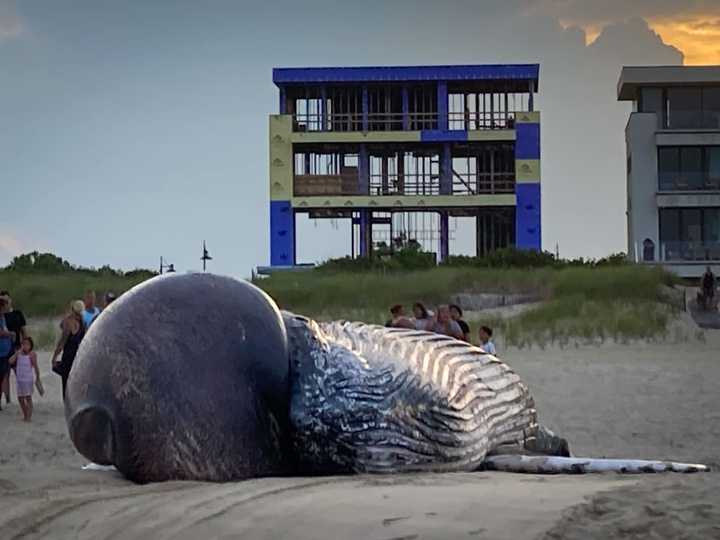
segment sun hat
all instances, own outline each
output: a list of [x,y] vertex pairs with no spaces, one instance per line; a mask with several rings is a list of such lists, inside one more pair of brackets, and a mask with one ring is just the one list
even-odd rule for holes
[[79,315],[83,314],[82,313],[85,309],[85,305],[83,301],[81,300],[76,300],[71,303],[71,309],[75,314]]

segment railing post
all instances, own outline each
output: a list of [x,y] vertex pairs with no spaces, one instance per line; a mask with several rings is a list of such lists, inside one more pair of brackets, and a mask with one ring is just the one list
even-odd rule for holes
[[369,131],[369,109],[368,90],[367,86],[362,86],[362,130],[365,132]]
[[402,88],[402,104],[403,126],[403,130],[407,131],[410,130],[409,105],[409,93],[408,88],[405,84]]

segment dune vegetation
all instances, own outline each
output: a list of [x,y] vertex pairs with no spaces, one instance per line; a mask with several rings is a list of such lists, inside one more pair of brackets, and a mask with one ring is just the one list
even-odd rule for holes
[[[310,271],[277,273],[254,282],[274,298],[280,307],[322,320],[342,319],[381,323],[387,319],[389,306],[399,303],[409,309],[413,302],[420,301],[431,307],[448,302],[458,293],[526,294],[540,301],[513,317],[501,317],[492,312],[467,313],[473,334],[481,323],[495,328],[497,340],[505,346],[523,346],[554,343],[564,344],[576,341],[654,339],[665,335],[682,307],[667,292],[677,279],[660,269],[626,263],[620,255],[599,261],[558,261],[551,254],[504,251],[482,259],[461,257],[451,259],[448,264],[437,266],[422,253],[403,253],[398,256],[377,258],[369,261],[332,260]],[[105,267],[97,269],[77,267],[51,254],[32,253],[15,258],[8,267],[0,269],[0,289],[10,289],[16,305],[31,319],[31,329],[39,342],[45,347],[57,338],[57,317],[65,312],[70,301],[82,297],[84,290],[93,289],[101,296],[108,290],[120,294],[156,274],[148,270],[120,271]]]

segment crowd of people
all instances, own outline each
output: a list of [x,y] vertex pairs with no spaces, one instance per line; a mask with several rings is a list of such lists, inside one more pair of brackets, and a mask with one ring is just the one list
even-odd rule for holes
[[[390,308],[391,317],[384,326],[421,330],[445,335],[471,343],[471,333],[469,325],[463,319],[463,312],[459,305],[452,304],[439,306],[435,312],[430,312],[421,302],[415,302],[412,307],[412,316],[406,316],[404,305],[396,304]],[[496,349],[492,339],[493,329],[483,324],[478,330],[478,341],[480,346],[485,352],[495,355]]]
[[[14,307],[9,290],[0,291],[0,411],[4,397],[6,405],[11,403],[11,376],[14,375],[17,398],[25,421],[31,422],[33,410],[32,398],[35,389],[42,397],[44,390],[39,373],[37,356],[34,350],[35,344],[27,329],[27,322],[23,313]],[[61,334],[53,353],[51,361],[52,370],[61,377],[64,398],[67,380],[80,344],[87,330],[100,313],[117,298],[113,292],[107,292],[104,296],[104,305],[101,309],[97,304],[96,291],[87,290],[82,300],[75,300],[70,303],[69,310],[60,323]]]

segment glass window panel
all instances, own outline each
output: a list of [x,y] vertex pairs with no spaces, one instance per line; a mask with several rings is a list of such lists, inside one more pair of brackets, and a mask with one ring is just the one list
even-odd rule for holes
[[680,174],[680,152],[678,147],[659,147],[658,162],[660,190],[671,190],[678,189],[676,186],[679,180]]
[[720,146],[718,147],[706,147],[706,154],[707,170],[706,187],[709,189],[720,189]]
[[710,129],[720,129],[720,87],[708,87],[703,89],[703,115],[704,127]]
[[692,242],[700,242],[702,239],[702,218],[700,209],[681,209],[681,220],[680,239]]
[[667,127],[674,129],[697,128],[702,126],[701,97],[701,92],[700,88],[668,88],[667,93],[668,102]]
[[660,242],[674,242],[680,240],[679,232],[680,228],[680,211],[677,209],[660,209]]
[[713,243],[720,242],[720,208],[705,208],[703,212],[703,230],[704,240],[706,243],[711,242]]
[[688,189],[702,189],[704,186],[704,174],[702,156],[702,147],[682,147],[680,155],[681,179],[683,186]]

